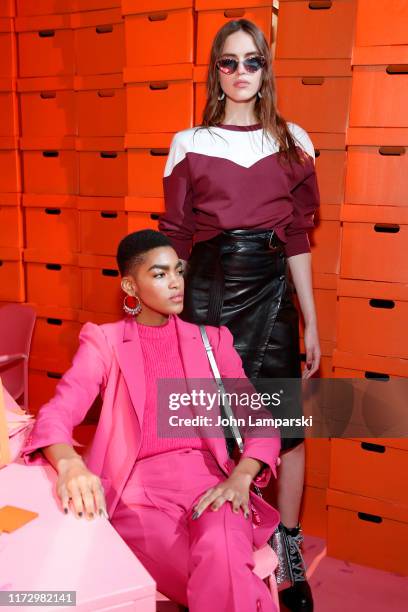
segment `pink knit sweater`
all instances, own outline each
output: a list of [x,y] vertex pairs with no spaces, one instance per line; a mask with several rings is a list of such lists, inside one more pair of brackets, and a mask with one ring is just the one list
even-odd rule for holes
[[201,437],[176,437],[170,438],[158,437],[157,430],[157,379],[183,379],[185,375],[179,351],[178,338],[174,318],[171,314],[166,324],[159,326],[149,326],[137,322],[139,335],[144,361],[146,388],[147,392],[146,397],[142,431],[142,443],[138,458],[147,457],[175,449],[184,448],[207,449],[205,442]]

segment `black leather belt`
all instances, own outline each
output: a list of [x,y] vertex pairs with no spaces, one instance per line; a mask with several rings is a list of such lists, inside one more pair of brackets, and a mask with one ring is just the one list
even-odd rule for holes
[[239,249],[239,243],[244,244],[249,253],[251,251],[249,244],[254,243],[254,250],[259,249],[259,246],[265,246],[273,253],[279,253],[282,258],[285,244],[279,239],[274,230],[246,230],[238,229],[236,230],[227,230],[208,241],[220,247],[220,252],[216,260],[213,280],[210,291],[208,307],[208,323],[217,326],[220,324],[220,318],[223,306],[224,296],[224,272],[222,264],[222,251],[227,252]]
[[273,251],[284,251],[285,243],[281,241],[275,231],[275,230],[267,230],[262,229],[256,230],[247,230],[238,229],[234,230],[226,230],[213,239],[214,242],[224,242],[229,239],[233,241],[251,242],[255,242],[259,244],[266,242],[269,249]]

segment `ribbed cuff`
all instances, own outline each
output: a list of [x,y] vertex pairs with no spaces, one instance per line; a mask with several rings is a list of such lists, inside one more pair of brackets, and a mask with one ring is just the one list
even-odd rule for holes
[[287,242],[285,246],[285,253],[287,258],[303,253],[307,253],[311,251],[308,236],[306,232],[303,233],[287,236]]

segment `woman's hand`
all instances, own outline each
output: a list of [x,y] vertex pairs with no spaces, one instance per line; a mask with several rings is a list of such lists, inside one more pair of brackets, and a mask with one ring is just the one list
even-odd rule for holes
[[87,519],[92,519],[96,513],[109,518],[106,508],[106,504],[104,492],[102,484],[98,476],[89,471],[82,459],[78,458],[61,459],[58,463],[57,493],[61,501],[65,513],[68,513],[69,501],[72,501],[73,509],[77,519],[85,514]]
[[319,369],[321,353],[318,335],[317,326],[315,325],[305,325],[304,340],[306,355],[306,366],[303,371],[302,376],[303,380],[309,378]]
[[232,502],[232,509],[234,513],[238,513],[240,508],[242,508],[246,519],[249,515],[249,491],[252,480],[251,475],[242,473],[234,473],[226,480],[215,487],[210,488],[200,499],[194,507],[193,519],[197,519],[211,503],[212,511],[216,511],[227,501]]

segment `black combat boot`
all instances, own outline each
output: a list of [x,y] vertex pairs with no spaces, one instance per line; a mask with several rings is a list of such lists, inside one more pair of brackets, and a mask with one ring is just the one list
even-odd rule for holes
[[281,522],[278,528],[283,530],[286,537],[283,539],[287,550],[287,555],[292,582],[292,586],[280,592],[280,597],[283,604],[292,612],[313,612],[313,599],[311,589],[306,577],[306,569],[301,550],[301,545],[303,541],[303,537],[300,524],[296,527],[291,529],[286,528]]

